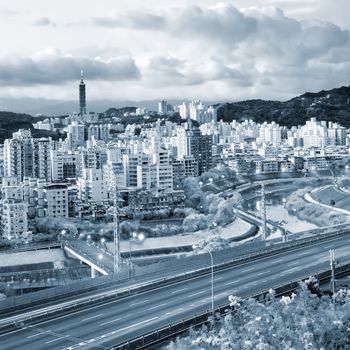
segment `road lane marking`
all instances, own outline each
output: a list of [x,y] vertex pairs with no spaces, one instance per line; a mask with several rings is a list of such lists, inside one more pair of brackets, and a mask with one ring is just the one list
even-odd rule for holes
[[225,284],[226,285],[231,285],[237,283],[235,282],[239,282],[239,280],[234,280],[236,281],[232,281]]
[[282,262],[286,259],[278,259],[280,260],[275,260],[274,263]]
[[59,340],[69,337],[69,335],[65,335],[67,336],[62,336],[49,341],[45,342],[47,344],[58,341]]
[[184,310],[184,308],[180,308],[172,311],[167,312],[165,315],[168,315],[176,313]]
[[290,262],[292,263],[288,263],[287,266],[294,266],[299,264],[299,262]]
[[139,305],[144,303],[149,302],[149,300],[146,300],[138,302],[131,304],[130,305],[130,306],[134,306]]
[[189,295],[188,297],[191,297],[205,293],[207,291],[199,291],[201,292],[197,292]]
[[100,314],[96,315],[83,319],[82,322],[90,320],[98,317],[103,316],[103,314]]
[[255,269],[254,267],[240,271],[243,272],[247,272],[251,271]]
[[162,306],[166,306],[168,304],[166,303],[158,305],[157,305],[150,308],[147,310],[151,310],[162,307]]
[[114,333],[119,332],[127,329],[132,328],[145,323],[150,322],[159,318],[158,316],[152,318],[142,321],[141,321],[135,324],[119,329],[111,333],[116,334]]
[[208,302],[208,301],[212,299],[209,297],[208,298],[202,299],[201,302],[204,303]]
[[47,333],[47,331],[42,331],[44,332],[37,333],[33,335],[27,336],[27,338],[33,338],[43,334]]
[[173,294],[189,289],[187,287],[185,288],[181,288],[183,289],[176,290],[170,293]]
[[223,277],[219,277],[215,279],[214,278],[214,282],[218,281],[223,279]]
[[269,271],[265,271],[261,272],[256,274],[258,276],[271,272]]
[[101,326],[109,324],[117,321],[121,320],[121,318],[119,318],[106,322],[100,324]]

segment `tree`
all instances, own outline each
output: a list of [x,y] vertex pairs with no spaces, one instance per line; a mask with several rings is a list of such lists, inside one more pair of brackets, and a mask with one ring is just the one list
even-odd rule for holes
[[287,297],[276,298],[274,290],[270,291],[264,301],[258,301],[252,298],[243,300],[235,296],[230,296],[229,300],[232,311],[220,319],[219,323],[210,329],[206,327],[200,330],[191,332],[190,336],[176,340],[167,347],[168,350],[176,350],[185,349],[194,350],[245,349],[275,350],[290,349],[350,349],[350,290],[341,290],[332,297],[327,295],[315,294],[315,290],[319,292],[314,277],[306,281],[301,283],[298,293]]

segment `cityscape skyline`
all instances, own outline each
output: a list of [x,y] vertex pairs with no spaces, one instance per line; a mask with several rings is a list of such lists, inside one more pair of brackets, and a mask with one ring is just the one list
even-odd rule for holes
[[49,100],[60,102],[73,100],[72,84],[82,68],[86,73],[86,78],[89,83],[89,101],[124,101],[201,99],[206,101],[221,102],[253,98],[260,98],[284,100],[307,91],[316,91],[342,85],[347,85],[350,67],[348,56],[349,30],[345,15],[349,6],[345,1],[338,0],[335,8],[330,1],[293,2],[287,1],[240,1],[221,3],[206,1],[177,2],[177,8],[168,9],[157,0],[153,6],[118,2],[118,9],[111,1],[106,1],[106,9],[97,8],[90,2],[84,2],[79,11],[75,11],[80,4],[77,0],[67,14],[68,2],[62,2],[49,8],[40,3],[31,7],[18,0],[0,9],[1,25],[32,36],[30,44],[19,42],[17,37],[5,41],[0,58],[0,105],[10,109],[22,100],[34,106]]
[[0,54],[0,321],[1,350],[148,349],[180,350],[185,349],[340,349],[349,346],[350,275],[350,39],[350,0],[176,0],[176,4],[161,0],[73,0],[13,0],[0,6],[0,31],[5,37]]

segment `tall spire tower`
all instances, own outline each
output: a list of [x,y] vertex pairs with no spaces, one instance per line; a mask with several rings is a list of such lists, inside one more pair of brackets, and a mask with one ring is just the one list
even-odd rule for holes
[[79,86],[79,95],[80,113],[81,117],[85,115],[86,113],[86,89],[83,77],[83,71],[81,71],[81,80]]

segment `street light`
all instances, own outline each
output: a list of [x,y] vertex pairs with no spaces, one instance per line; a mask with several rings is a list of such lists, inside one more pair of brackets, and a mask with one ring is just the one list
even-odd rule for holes
[[135,240],[139,242],[143,242],[145,239],[145,235],[142,233],[137,234],[137,232],[133,232],[129,237],[129,259],[130,269],[131,271],[132,261],[132,240]]
[[[214,318],[214,261],[212,253],[209,249],[210,248],[204,247],[200,247],[200,248],[205,250],[209,253],[211,260],[211,305],[212,315]],[[199,247],[195,245],[194,244],[192,248],[195,249]]]
[[60,241],[62,242],[64,238],[65,234],[66,236],[67,231],[64,229],[59,229],[58,231],[58,235],[59,241]]

